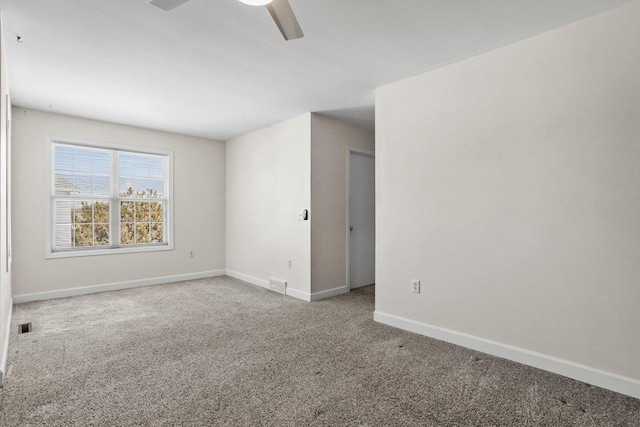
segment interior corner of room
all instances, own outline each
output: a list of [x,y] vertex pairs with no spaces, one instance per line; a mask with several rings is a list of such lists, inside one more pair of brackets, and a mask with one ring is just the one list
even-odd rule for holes
[[[541,22],[526,21],[502,39],[504,28],[477,25],[468,9],[441,4],[437,10],[466,29],[454,43],[441,39],[423,45],[425,58],[420,58],[401,34],[403,59],[395,55],[379,33],[381,49],[349,61],[350,43],[318,39],[321,26],[303,18],[321,13],[321,2],[290,1],[303,29],[278,24],[279,0],[264,14],[231,0],[220,6],[232,21],[218,31],[203,23],[188,1],[165,13],[166,2],[154,0],[153,16],[144,14],[147,2],[126,6],[144,18],[136,25],[110,5],[78,4],[78,15],[97,13],[87,24],[106,25],[116,16],[124,32],[161,25],[153,34],[166,43],[175,63],[162,53],[143,55],[146,39],[134,46],[90,31],[91,40],[71,40],[54,53],[47,52],[45,15],[13,1],[1,1],[0,43],[0,388],[10,372],[7,361],[17,329],[11,313],[28,303],[200,279],[230,277],[283,295],[281,300],[321,319],[323,306],[368,294],[362,287],[376,285],[369,317],[377,327],[393,327],[569,378],[640,400],[640,285],[640,144],[640,1],[611,0],[607,4],[568,2],[565,7],[519,2]],[[112,42],[123,52],[123,64],[141,66],[127,74],[118,66],[102,87],[79,75],[77,85],[62,79],[73,103],[45,83],[33,67],[76,50],[105,66],[113,57],[90,54],[85,42],[102,48]],[[110,162],[104,171],[58,173],[54,145],[97,152]],[[180,38],[180,26],[169,19],[185,19],[205,33],[236,44],[267,64],[252,71],[238,52],[215,50],[201,40]],[[155,177],[149,162],[144,176],[124,173],[124,157],[154,158],[163,168]],[[301,71],[297,78],[278,76],[276,58]],[[184,84],[184,90],[156,96],[151,81],[165,87]],[[213,64],[198,55],[220,55],[220,74],[211,74]],[[386,22],[378,3],[365,23]],[[278,41],[262,40],[254,33],[268,28],[277,33]],[[252,33],[234,33],[247,12]],[[211,88],[194,89],[188,79],[210,82]],[[82,191],[78,176],[91,176],[88,193]],[[79,243],[81,229],[91,230],[90,243]],[[98,204],[110,206],[102,222],[98,220]],[[98,177],[105,178],[105,194],[95,189]],[[357,15],[348,5],[334,6],[351,16]],[[228,290],[231,303],[245,294]],[[98,229],[108,230],[104,242],[99,244]],[[396,62],[402,76],[376,68],[392,69]],[[41,85],[41,98],[26,88]],[[89,205],[91,221],[78,214]],[[337,13],[322,12],[321,16],[338,20]],[[416,33],[422,20],[408,22]],[[159,75],[143,77],[151,66]],[[215,101],[229,92],[239,97]],[[86,100],[77,93],[90,86]],[[58,219],[62,205],[69,219]],[[55,40],[68,40],[62,31]]]

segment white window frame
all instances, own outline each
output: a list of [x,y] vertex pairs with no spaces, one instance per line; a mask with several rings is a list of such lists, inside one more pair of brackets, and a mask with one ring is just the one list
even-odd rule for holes
[[[47,136],[45,142],[46,163],[45,172],[45,259],[106,255],[174,250],[173,220],[174,216],[173,187],[173,151],[144,148],[132,146],[65,137]],[[110,237],[112,243],[117,243],[107,247],[89,247],[62,249],[55,249],[53,245],[55,228],[54,223],[53,208],[54,192],[52,176],[55,169],[54,164],[53,147],[55,143],[81,147],[103,149],[112,151],[112,171],[111,182],[112,194],[108,197],[95,197],[99,199],[110,199]],[[166,242],[134,245],[119,245],[120,225],[120,204],[115,202],[121,199],[115,195],[119,189],[119,166],[113,157],[113,151],[117,151],[135,154],[161,155],[166,156],[165,183],[167,193],[164,214],[164,227]],[[87,195],[87,199],[94,198]]]

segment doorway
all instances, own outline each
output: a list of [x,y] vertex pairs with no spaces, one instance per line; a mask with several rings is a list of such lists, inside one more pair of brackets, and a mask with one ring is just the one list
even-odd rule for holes
[[347,217],[347,282],[350,289],[375,284],[375,153],[369,150],[357,149],[348,147]]

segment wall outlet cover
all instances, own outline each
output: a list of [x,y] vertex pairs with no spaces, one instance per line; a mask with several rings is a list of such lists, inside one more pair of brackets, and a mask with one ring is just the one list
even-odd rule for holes
[[412,280],[412,291],[415,293],[420,293],[420,280],[414,280],[416,279]]

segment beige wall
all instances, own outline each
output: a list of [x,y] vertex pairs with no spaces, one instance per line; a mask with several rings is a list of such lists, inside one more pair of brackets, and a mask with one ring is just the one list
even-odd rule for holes
[[[288,288],[306,294],[310,294],[310,222],[314,219],[311,211],[311,221],[297,221],[297,212],[303,209],[310,209],[310,115],[306,114],[227,141],[226,160],[227,177],[226,194],[226,205],[227,269],[229,273],[250,281],[267,281],[272,277],[288,281]],[[292,267],[287,269],[287,258],[292,260]]]
[[[12,302],[11,298],[12,276],[10,270],[10,238],[8,232],[11,228],[7,217],[8,211],[7,206],[9,170],[11,163],[9,158],[11,138],[8,134],[8,119],[11,107],[8,97],[9,93],[8,77],[5,50],[4,23],[0,15],[0,371],[5,374],[8,337],[8,331]],[[0,377],[0,387],[2,381]]]
[[[640,1],[622,8],[429,73],[379,89],[376,94],[377,244],[376,311],[529,350],[635,380],[640,380],[640,88]],[[411,293],[411,279],[422,280],[422,293]]]
[[311,283],[312,293],[347,286],[346,267],[347,187],[347,170],[348,158],[347,147],[374,150],[375,144],[374,133],[364,129],[316,114],[311,114],[311,211],[313,215],[311,226]]
[[[13,296],[64,289],[213,271],[225,268],[225,231],[224,227],[225,205],[225,143],[217,141],[191,137],[37,111],[13,108],[13,189],[14,283]],[[138,147],[171,150],[174,154],[174,228],[175,250],[167,251],[78,257],[58,259],[45,259],[45,221],[42,204],[45,199],[45,139],[47,135],[84,139]],[[190,259],[188,253],[192,248],[196,255]]]

